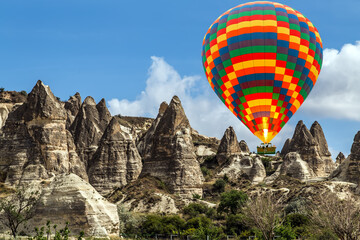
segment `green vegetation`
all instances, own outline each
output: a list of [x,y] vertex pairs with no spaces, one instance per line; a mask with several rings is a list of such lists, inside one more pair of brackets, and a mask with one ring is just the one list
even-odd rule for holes
[[0,87],[0,93],[4,92],[5,89],[2,87]]
[[[50,240],[52,235],[51,225],[51,221],[47,221],[46,228],[44,226],[40,228],[36,227],[35,226],[34,232],[35,230],[35,235],[34,237],[30,237],[27,239],[32,240]],[[53,225],[52,227],[54,230],[54,240],[68,240],[69,238],[70,231],[68,226],[70,222],[66,222],[66,224],[64,228],[59,230],[58,232],[57,227],[57,225]],[[84,233],[82,230],[79,235],[78,240],[81,240],[84,235]],[[46,237],[44,234],[46,233]]]
[[36,204],[40,203],[39,202],[40,196],[38,192],[34,192],[28,193],[26,192],[24,187],[18,187],[15,193],[6,198],[0,199],[0,222],[11,231],[11,234],[15,239],[18,234],[18,228],[29,220],[34,216]]
[[[197,200],[183,207],[182,212],[169,215],[133,213],[122,205],[118,205],[120,236],[127,238],[167,238],[174,234],[179,239],[186,239],[188,235],[192,239],[224,239],[230,235],[236,239],[247,239],[252,238],[263,240],[280,239],[284,240],[299,239],[308,239],[312,240],[319,239],[360,239],[360,206],[350,199],[340,200],[333,194],[323,194],[325,200],[311,204],[300,197],[295,198],[286,204],[282,202],[270,191],[260,192],[254,192],[249,197],[244,191],[234,190],[225,191],[220,194],[220,201],[217,208],[208,203]],[[18,228],[34,215],[34,206],[40,201],[37,193],[31,193],[25,194],[25,189],[21,188],[1,200],[1,222],[10,229],[14,238],[18,236]],[[45,226],[34,229],[34,236],[28,239],[36,240],[47,240],[52,238],[56,240],[68,240],[71,234],[68,222],[63,229],[57,230],[57,225],[52,225],[49,220]],[[222,190],[224,186],[228,184],[224,179],[220,179],[212,186]],[[143,181],[149,181],[160,189],[162,184],[156,179],[148,179]],[[85,232],[81,232],[77,238],[82,240]]]
[[213,187],[214,191],[219,192],[221,193],[225,191],[225,187],[227,183],[224,179],[218,179],[213,185]]
[[287,204],[282,203],[270,192],[250,197],[244,192],[236,190],[224,191],[220,196],[220,202],[217,209],[200,202],[191,203],[183,208],[182,212],[177,215],[158,215],[154,214],[142,215],[129,212],[119,218],[128,226],[121,229],[121,235],[125,237],[156,238],[164,238],[177,234],[177,238],[184,239],[189,236],[193,239],[206,239],[207,235],[211,239],[225,239],[228,234],[237,239],[257,239],[261,240],[280,239],[284,240],[297,239],[308,239],[312,240],[319,239],[360,239],[360,208],[351,201],[346,200],[340,201],[336,197],[328,195],[323,198],[328,200],[311,206],[301,198],[295,199]]
[[248,197],[244,192],[235,190],[230,190],[232,191],[226,192],[221,194],[221,198],[220,203],[217,209],[219,213],[236,214],[238,213],[248,199]]

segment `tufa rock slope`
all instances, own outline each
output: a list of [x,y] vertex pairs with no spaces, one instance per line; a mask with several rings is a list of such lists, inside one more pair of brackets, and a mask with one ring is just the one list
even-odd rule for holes
[[122,131],[119,123],[117,119],[113,117],[104,134],[99,143],[99,146],[92,159],[89,163],[89,181],[101,195],[105,195],[117,188],[125,185],[137,179],[140,174],[142,167],[141,157],[140,156],[134,142],[127,133]]
[[202,195],[202,188],[203,178],[198,161],[196,159],[194,152],[194,148],[191,135],[191,127],[183,109],[180,101],[178,97],[174,96],[160,119],[152,137],[152,144],[148,154],[144,153],[144,163],[142,175],[148,174],[157,177],[167,184],[171,190],[173,192],[185,197],[191,197],[195,194]]

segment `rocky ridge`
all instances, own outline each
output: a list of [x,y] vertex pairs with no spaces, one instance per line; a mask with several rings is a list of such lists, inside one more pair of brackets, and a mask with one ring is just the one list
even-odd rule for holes
[[[19,182],[30,182],[43,181],[44,205],[39,208],[36,223],[41,222],[38,216],[43,216],[55,223],[58,216],[70,221],[75,229],[85,229],[88,235],[105,236],[118,231],[117,225],[116,206],[105,200],[99,193],[113,202],[124,206],[135,212],[161,212],[171,214],[177,213],[197,195],[204,197],[203,203],[219,198],[219,193],[203,194],[203,190],[219,178],[228,179],[227,189],[234,186],[250,194],[265,191],[273,191],[287,201],[291,201],[299,195],[315,199],[324,192],[331,191],[337,193],[340,198],[356,195],[355,189],[360,180],[360,153],[360,132],[355,137],[351,153],[347,159],[339,154],[339,167],[333,172],[335,165],[332,160],[324,134],[319,123],[314,122],[309,131],[301,120],[298,124],[292,138],[286,141],[279,157],[264,157],[251,153],[245,141],[238,142],[237,136],[231,126],[226,130],[221,141],[200,134],[191,127],[179,98],[175,96],[169,104],[162,102],[156,119],[135,117],[111,116],[103,99],[97,105],[92,97],[87,97],[81,104],[81,96],[77,93],[66,102],[61,102],[54,96],[49,88],[39,81],[23,103],[6,102],[14,107],[7,110],[6,123],[0,131],[0,181],[12,187]],[[205,161],[213,161],[214,167],[205,184],[201,166],[207,166]],[[269,160],[275,174],[267,176],[268,168],[263,165]],[[54,206],[62,210],[61,212],[47,210]],[[330,181],[320,177],[327,177],[331,172]],[[243,184],[243,180],[252,184]],[[208,197],[215,194],[215,198]],[[68,208],[69,204],[75,208]]]
[[[235,132],[233,128],[229,126],[226,130],[219,146],[218,151],[216,155],[216,159],[221,169],[217,175],[220,177],[224,177],[225,175],[231,180],[236,182],[243,178],[249,180],[253,183],[259,183],[263,181],[266,176],[266,171],[264,166],[259,156],[250,156],[248,149],[247,144],[243,141],[239,143]],[[246,151],[242,152],[242,147]]]
[[288,139],[285,143],[281,152],[281,156],[284,157],[290,152],[296,152],[300,154],[301,159],[308,163],[309,166],[313,171],[317,177],[325,177],[329,176],[331,172],[335,169],[335,165],[331,157],[324,134],[321,127],[318,122],[315,121],[311,127],[310,132],[302,121],[299,121],[295,129],[292,139]]
[[67,115],[65,110],[62,105],[56,98],[51,91],[49,87],[38,81],[34,88],[29,94],[25,103],[9,114],[9,116],[2,130],[4,135],[0,138],[0,163],[1,167],[0,171],[3,180],[10,184],[15,184],[22,180],[30,181],[44,178],[45,179],[55,174],[62,173],[75,173],[87,181],[87,176],[85,167],[77,156],[75,146],[73,142],[72,136],[66,128]]
[[142,164],[140,155],[136,147],[135,143],[130,137],[128,133],[123,132],[117,118],[113,117],[110,123],[107,127],[99,143],[99,146],[92,159],[89,163],[89,168],[88,173],[89,177],[89,181],[95,188],[98,192],[104,195],[111,193],[116,188],[124,186],[138,178],[142,169]]
[[173,192],[185,196],[191,197],[195,194],[203,195],[201,186],[203,182],[203,176],[200,170],[199,164],[195,157],[191,134],[191,127],[189,122],[181,105],[180,99],[176,96],[174,96],[160,119],[152,137],[152,143],[149,151],[149,155],[145,153],[143,159],[144,163],[142,173],[143,176],[147,174],[158,178],[165,182]]
[[106,237],[110,235],[118,236],[119,230],[119,219],[116,205],[109,202],[105,199],[88,183],[74,174],[65,174],[54,177],[47,186],[43,186],[42,194],[40,199],[40,203],[37,207],[35,216],[28,224],[34,227],[45,226],[47,221],[57,225],[59,229],[63,228],[66,222],[70,223],[69,227],[72,233],[78,235],[82,230],[88,236]]

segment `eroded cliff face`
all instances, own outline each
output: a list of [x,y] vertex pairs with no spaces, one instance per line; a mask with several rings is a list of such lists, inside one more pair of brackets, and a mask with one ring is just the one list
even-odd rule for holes
[[81,160],[86,167],[88,167],[88,163],[92,158],[98,147],[99,142],[105,130],[111,119],[111,115],[106,106],[104,98],[97,105],[92,97],[87,97],[82,104],[81,107],[70,128],[71,133],[72,133],[78,154]]
[[301,159],[305,161],[314,172],[315,176],[320,177],[325,177],[329,176],[331,172],[335,169],[335,165],[331,157],[325,137],[321,127],[318,122],[314,122],[310,130],[306,127],[302,121],[299,121],[295,129],[292,139],[288,139],[285,143],[283,148],[281,152],[282,157],[291,152],[296,152],[300,154]]
[[175,95],[163,114],[153,134],[151,148],[147,151],[151,154],[144,153],[144,163],[142,175],[148,174],[157,177],[166,183],[172,191],[186,197],[191,197],[195,194],[202,195],[202,188],[203,178],[198,161],[196,159],[194,152],[194,148],[191,135],[191,127],[183,109],[179,98]]
[[19,106],[23,104],[26,100],[26,98],[27,94],[24,92],[20,93],[15,91],[3,91],[1,92],[0,93],[0,131],[3,126],[4,126],[9,113],[14,110]]
[[281,175],[284,175],[293,178],[295,178],[301,181],[307,181],[315,177],[317,177],[316,176],[313,171],[309,166],[307,162],[301,159],[300,155],[296,152],[290,152],[286,154],[282,163],[276,171],[276,172],[266,179],[266,182],[271,182],[273,181]]
[[63,228],[66,222],[70,223],[69,227],[72,235],[79,235],[80,231],[84,231],[85,236],[98,237],[107,237],[110,235],[114,235],[118,236],[119,230],[119,219],[116,205],[109,202],[100,195],[90,184],[74,174],[60,174],[55,177],[46,185],[42,187],[42,192],[39,204],[36,209],[34,218],[27,223],[31,232],[34,227],[45,226],[48,221],[57,225],[59,229]]
[[77,156],[75,146],[70,133],[66,128],[67,114],[61,103],[55,97],[48,86],[45,85],[39,80],[33,89],[29,94],[25,103],[9,114],[9,116],[3,129],[3,133],[0,139],[0,160],[2,180],[10,184],[15,184],[22,180],[30,181],[40,178],[47,178],[52,175],[60,173],[75,173],[87,181],[87,176],[85,167]]
[[330,176],[331,179],[340,181],[344,181],[359,184],[360,182],[360,131],[354,136],[354,141],[351,148],[351,152],[349,156],[344,160],[343,159],[341,163],[337,168]]
[[233,128],[229,126],[226,130],[222,138],[216,155],[216,159],[219,165],[220,169],[219,173],[217,175],[221,177],[227,176],[227,178],[234,182],[237,182],[242,179],[246,179],[253,183],[258,183],[263,181],[266,176],[266,171],[264,166],[259,156],[250,156],[250,152],[245,141],[238,142],[236,134]]
[[225,164],[231,160],[230,158],[235,155],[238,155],[242,153],[236,134],[233,128],[230,126],[231,127],[227,128],[221,140],[216,156],[217,161],[220,166]]
[[89,181],[101,195],[105,195],[110,193],[115,189],[124,186],[137,179],[140,174],[142,167],[141,157],[140,156],[133,140],[128,133],[122,131],[117,118],[113,117],[104,134],[99,143],[99,146],[92,159],[89,163]]
[[70,97],[68,101],[66,103],[65,101],[64,107],[67,113],[67,121],[66,128],[69,129],[78,113],[80,109],[82,102],[82,100],[80,95],[77,91],[76,94]]

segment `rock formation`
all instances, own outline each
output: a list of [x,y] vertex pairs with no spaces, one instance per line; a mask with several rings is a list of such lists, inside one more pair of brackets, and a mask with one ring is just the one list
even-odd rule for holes
[[110,123],[106,129],[99,143],[99,146],[89,165],[89,181],[101,195],[106,195],[116,188],[124,186],[130,182],[136,180],[140,174],[142,167],[141,157],[140,156],[134,142],[127,133],[123,132],[117,118],[113,117]]
[[351,152],[350,154],[338,167],[330,176],[331,179],[341,181],[345,181],[358,184],[360,181],[360,131],[354,136],[354,141],[351,148]]
[[137,143],[138,143],[140,139],[148,130],[151,126],[154,120],[155,119],[142,117],[138,117],[122,116],[118,115],[114,117],[116,117],[120,125],[122,131],[127,133],[131,139],[132,139]]
[[307,162],[303,161],[298,153],[294,152],[287,153],[282,164],[280,168],[279,169],[279,173],[280,175],[284,175],[304,181],[308,180],[315,177],[315,175],[313,171],[309,166]]
[[67,112],[67,129],[69,129],[73,122],[80,109],[82,101],[80,95],[77,91],[76,94],[70,97],[68,101],[67,102],[66,101],[64,106]]
[[314,138],[314,139],[318,146],[318,151],[320,156],[323,157],[331,157],[331,154],[329,150],[328,149],[328,145],[324,134],[322,129],[320,125],[316,120],[312,125],[310,129],[310,132]]
[[9,113],[9,108],[8,110],[7,106],[3,105],[0,105],[0,130],[5,124],[5,122],[7,118]]
[[19,106],[23,104],[26,100],[26,96],[27,96],[26,92],[22,92],[20,93],[13,91],[2,91],[4,92],[0,92],[0,129],[4,126],[9,113]]
[[195,157],[193,144],[191,134],[191,127],[183,109],[179,98],[174,96],[160,119],[158,124],[154,132],[151,147],[149,150],[149,155],[145,154],[142,175],[150,174],[152,176],[157,177],[168,185],[172,192],[177,193],[185,197],[192,197],[193,194],[197,194],[202,195],[202,190],[203,176],[201,172],[199,164]]
[[345,158],[346,159],[343,153],[341,151],[336,158],[336,162],[335,163],[339,165],[344,162]]
[[3,129],[3,134],[0,138],[0,161],[2,181],[12,184],[18,183],[21,180],[31,180],[41,178],[46,178],[51,175],[62,173],[74,173],[80,176],[84,179],[87,179],[85,168],[75,152],[75,147],[70,133],[66,128],[67,115],[65,110],[61,104],[53,94],[48,86],[46,86],[39,80],[29,95],[25,103],[9,114],[9,117]]
[[28,226],[36,227],[45,226],[47,221],[51,221],[51,224],[56,224],[59,229],[63,228],[68,220],[70,230],[72,235],[77,235],[84,230],[85,236],[98,237],[108,237],[109,234],[118,235],[119,229],[119,219],[116,205],[108,202],[88,183],[74,174],[57,175],[48,185],[43,187],[39,205],[36,209],[34,218],[30,220]]
[[168,105],[166,102],[162,102],[159,108],[159,110],[158,114],[156,118],[152,123],[150,127],[146,133],[140,138],[137,144],[137,147],[141,156],[145,159],[145,158],[149,158],[151,157],[151,153],[150,151],[152,147],[153,143],[153,137],[156,129],[161,119],[165,112],[168,107]]
[[236,155],[232,155],[229,163],[225,165],[222,169],[218,174],[219,177],[227,176],[231,180],[235,182],[242,178],[249,180],[253,183],[259,183],[263,181],[266,176],[266,171],[264,166],[262,162],[259,157],[251,158],[253,157],[248,156]]
[[238,142],[236,134],[233,128],[229,126],[226,130],[222,138],[216,155],[216,159],[221,169],[217,175],[222,178],[225,174],[231,181],[237,181],[241,178],[247,179],[254,183],[258,183],[262,181],[266,177],[266,173],[265,168],[262,162],[259,157],[252,158],[249,154],[249,150],[245,141]]
[[105,130],[111,119],[111,115],[106,106],[104,98],[97,105],[92,97],[87,97],[82,104],[80,109],[77,115],[70,128],[71,133],[72,133],[77,150],[77,152],[81,160],[87,168],[88,163],[91,159],[97,148],[100,140]]
[[218,164],[221,166],[227,163],[233,155],[238,155],[242,153],[240,146],[237,139],[236,134],[233,128],[230,126],[231,127],[227,128],[221,140],[216,157]]
[[246,153],[250,153],[250,150],[246,142],[244,141],[246,140],[241,140],[239,143],[240,148],[242,152]]
[[329,175],[335,168],[334,162],[332,161],[331,157],[324,134],[318,122],[314,122],[312,126],[310,132],[307,128],[302,121],[299,121],[295,129],[294,134],[292,139],[286,141],[283,148],[281,152],[282,157],[284,157],[290,152],[299,152],[301,159],[308,163],[309,167],[312,169],[316,176],[321,177],[325,177]]
[[199,162],[202,163],[207,157],[214,156],[216,155],[220,142],[220,140],[214,137],[208,137],[204,135],[199,134],[196,130],[192,129],[192,136],[193,142],[195,149],[195,153]]

